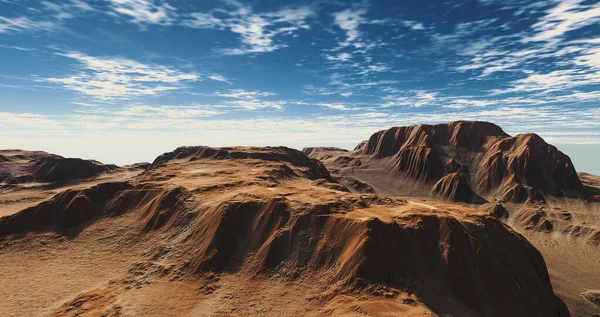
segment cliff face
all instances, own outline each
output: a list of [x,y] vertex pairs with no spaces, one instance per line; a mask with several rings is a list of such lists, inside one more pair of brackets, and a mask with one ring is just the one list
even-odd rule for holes
[[[545,196],[580,196],[583,188],[570,158],[535,134],[523,134],[512,137],[504,132],[499,126],[487,122],[465,121],[458,121],[445,124],[396,127],[374,133],[368,140],[358,145],[355,150],[343,155],[363,162],[379,162],[387,165],[387,172],[396,173],[410,180],[428,184],[438,184],[432,190],[452,200],[471,201],[473,195],[451,193],[447,186],[454,187],[463,193],[471,192],[475,195],[499,198],[503,200],[521,202],[528,199],[543,200]],[[311,155],[327,156],[321,152]],[[458,173],[462,176],[451,176]],[[337,162],[329,158],[329,162]]]
[[399,127],[395,127],[377,132],[370,137],[366,144],[359,151],[360,154],[369,155],[373,155],[377,157],[383,157],[396,154],[403,148],[417,147],[419,146],[432,147],[436,145],[447,145],[458,148],[476,149],[482,147],[490,137],[509,137],[499,126],[492,123],[485,122],[463,121],[456,121],[447,124],[427,125],[418,125]]
[[472,122],[458,121],[447,124],[429,125],[419,125],[403,127],[395,127],[375,133],[369,139],[366,144],[356,151],[360,155],[370,156],[376,158],[392,157],[395,169],[411,179],[420,180],[428,182],[436,182],[446,175],[468,169],[465,165],[458,162],[448,150],[463,150],[479,152],[484,150],[484,145],[492,138],[509,137],[501,128],[493,124],[484,122]]
[[574,194],[582,189],[582,184],[569,157],[553,146],[546,143],[542,138],[535,134],[522,134],[514,137],[506,138],[488,145],[487,152],[478,169],[478,190],[487,191],[500,187],[506,191],[512,187],[529,188],[542,194],[560,196]]
[[[0,217],[0,241],[19,241],[20,237],[65,235],[71,239],[96,244],[98,239],[89,239],[90,228],[105,228],[94,232],[111,237],[127,236],[131,239],[150,240],[161,246],[160,251],[126,252],[122,258],[144,256],[129,272],[135,276],[139,267],[150,266],[148,278],[187,278],[195,284],[202,276],[237,274],[270,281],[299,281],[348,297],[385,285],[391,297],[401,293],[412,294],[419,303],[443,315],[460,316],[569,316],[568,311],[561,300],[555,296],[545,264],[539,252],[525,239],[485,212],[465,207],[426,201],[420,203],[388,197],[350,193],[340,185],[327,181],[330,175],[323,165],[298,151],[286,148],[228,148],[184,147],[162,155],[143,173],[122,180],[64,189],[48,199],[6,217]],[[472,195],[465,172],[455,172],[443,177],[435,187],[437,193],[451,199],[466,199]],[[127,275],[104,290],[117,297],[126,292],[132,277]],[[92,298],[65,304],[71,307],[101,305]],[[400,308],[386,315],[403,315],[407,310]],[[154,283],[146,283],[135,292],[153,287]],[[325,296],[319,306],[327,306],[331,298]],[[414,168],[416,172],[428,167],[431,162]],[[237,292],[241,287],[237,284],[227,292]]]
[[440,179],[434,186],[432,192],[452,201],[472,201],[475,197],[476,194],[472,191],[465,174],[455,172],[447,175]]

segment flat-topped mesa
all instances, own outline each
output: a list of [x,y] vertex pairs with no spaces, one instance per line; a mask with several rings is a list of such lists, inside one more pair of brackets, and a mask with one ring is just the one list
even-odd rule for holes
[[394,169],[413,179],[429,182],[434,182],[444,177],[447,173],[456,172],[465,168],[445,152],[444,148],[463,149],[469,151],[480,151],[490,138],[509,137],[500,127],[492,123],[473,121],[457,121],[446,124],[426,125],[417,125],[401,127],[394,127],[387,130],[383,130],[373,134],[367,142],[359,146],[355,150],[358,154],[371,156],[375,158],[393,157]]
[[269,146],[261,147],[219,147],[197,146],[184,146],[176,148],[174,151],[165,153],[157,157],[151,165],[150,169],[163,165],[172,160],[178,160],[183,159],[192,161],[204,158],[217,159],[251,159],[275,162],[281,162],[290,163],[299,167],[303,167],[308,169],[310,178],[323,178],[331,181],[332,179],[326,167],[319,160],[307,157],[304,153],[298,150],[282,146],[274,147]]
[[37,168],[34,174],[35,179],[42,182],[51,182],[66,181],[78,179],[89,178],[94,176],[100,173],[117,169],[117,165],[107,165],[94,160],[87,160],[76,158],[57,158],[49,157],[40,160],[37,164]]
[[35,182],[47,183],[62,182],[84,179],[96,176],[101,173],[118,169],[117,165],[106,164],[93,160],[88,160],[76,158],[66,158],[61,156],[40,151],[6,150],[0,150],[0,182],[12,184]]
[[[554,295],[545,265],[539,252],[522,237],[501,224],[498,220],[481,213],[470,213],[467,219],[439,209],[430,210],[404,205],[407,210],[390,220],[380,219],[375,212],[384,206],[364,209],[372,216],[363,217],[359,206],[319,204],[313,205],[296,205],[285,197],[252,201],[244,197],[234,198],[217,206],[198,223],[188,246],[192,258],[192,268],[198,272],[235,271],[244,265],[255,272],[276,272],[281,276],[294,276],[298,273],[328,275],[329,279],[352,285],[363,285],[373,283],[384,283],[388,286],[413,289],[419,295],[433,294],[430,300],[446,303],[440,311],[444,315],[460,316],[449,307],[462,307],[458,311],[468,311],[478,316],[525,316],[533,310],[544,316],[569,316],[568,312],[561,300]],[[346,207],[359,214],[340,212]]]
[[485,144],[489,137],[509,137],[499,126],[492,123],[476,121],[456,121],[445,124],[428,125],[426,124],[409,126],[395,127],[385,130],[380,131],[372,135],[365,145],[357,149],[362,155],[372,155],[379,158],[388,156],[395,155],[405,148],[421,146],[431,148],[436,146],[448,146],[472,149],[478,149]]
[[[433,192],[453,200],[466,201],[460,197],[468,195],[456,195],[443,189],[457,188],[466,191],[469,187],[476,197],[492,197],[508,201],[523,202],[529,199],[543,201],[545,195],[577,197],[583,195],[583,188],[570,158],[535,134],[521,134],[513,137],[507,134],[498,126],[492,123],[476,121],[457,121],[444,124],[395,127],[377,132],[356,147],[354,151],[345,154],[329,151],[330,155],[349,156],[362,162],[372,162],[385,167],[382,172],[400,175],[412,180],[431,185],[438,183],[439,187]],[[335,158],[328,158],[326,164],[345,167],[336,163]],[[461,173],[447,179],[445,183],[437,182],[454,173]]]

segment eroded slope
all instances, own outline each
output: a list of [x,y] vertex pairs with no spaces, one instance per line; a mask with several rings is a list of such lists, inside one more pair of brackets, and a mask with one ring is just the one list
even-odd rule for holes
[[557,197],[582,197],[588,194],[581,182],[569,157],[534,134],[521,134],[513,137],[508,135],[498,126],[491,123],[471,121],[458,121],[445,124],[395,127],[377,132],[350,152],[328,148],[308,148],[304,151],[309,156],[322,159],[328,168],[341,171],[341,175],[351,176],[370,184],[383,194],[411,194],[427,196],[433,187],[434,193],[451,200],[475,203],[480,202],[482,197],[490,200],[497,199],[510,202],[543,201],[546,196]]
[[[5,315],[44,314],[166,315],[168,311],[174,315],[292,315],[361,315],[365,314],[487,316],[569,316],[567,308],[554,294],[542,256],[529,242],[486,212],[459,206],[430,201],[386,198],[371,194],[353,194],[333,179],[323,165],[298,151],[286,148],[228,148],[184,147],[160,156],[144,172],[119,180],[64,190],[45,201],[0,220],[0,231],[3,253],[0,257],[0,265],[12,268],[2,291],[18,293],[17,288],[31,278],[26,271],[16,269],[18,265],[42,269],[51,280],[30,284],[31,291],[23,301],[47,303],[43,305],[19,305],[11,295],[0,298]],[[101,260],[97,267],[71,253],[73,245],[93,245],[98,242],[121,250],[119,263],[103,260],[110,256],[110,248],[90,249],[86,253]],[[78,271],[73,284],[60,277],[69,258],[76,267],[90,270],[89,278]],[[51,252],[54,265],[48,265],[45,252]],[[50,291],[65,295],[52,301]],[[165,293],[177,293],[165,300]],[[39,241],[47,241],[42,249]]]

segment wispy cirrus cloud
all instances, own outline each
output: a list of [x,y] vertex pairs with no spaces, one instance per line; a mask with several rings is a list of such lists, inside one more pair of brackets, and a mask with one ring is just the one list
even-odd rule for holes
[[94,10],[90,5],[80,0],[72,0],[59,3],[55,3],[47,1],[43,1],[39,3],[39,7],[35,8],[28,8],[28,11],[13,17],[0,16],[0,34],[13,34],[35,32],[53,32],[61,29],[65,21],[69,20],[84,12]]
[[420,90],[400,90],[391,88],[393,89],[385,89],[391,94],[381,97],[384,102],[381,106],[385,108],[390,107],[404,106],[413,107],[436,106],[440,105],[437,91],[436,92]]
[[241,99],[256,99],[262,97],[272,96],[275,94],[270,92],[252,91],[241,89],[232,89],[227,91],[218,91],[214,93],[215,96],[228,98]]
[[10,49],[12,49],[20,51],[32,51],[36,49],[32,48],[29,48],[20,46],[8,45],[0,45],[1,48]]
[[[263,98],[275,95],[270,92],[252,91],[241,89],[233,89],[228,91],[218,91],[214,93],[214,96],[225,98],[226,100],[223,104],[229,107],[251,111],[266,109],[283,110],[283,106],[289,102],[278,100],[266,100]],[[227,100],[228,99],[234,99],[232,100]]]
[[58,29],[60,25],[59,20],[35,20],[28,17],[23,16],[11,18],[3,17],[0,16],[0,33],[21,33],[25,32],[46,31],[54,31]]
[[373,33],[366,33],[365,26],[377,26],[383,28],[391,26],[390,20],[378,19],[370,16],[368,3],[363,2],[330,14],[333,21],[331,30],[336,34],[342,34],[336,40],[333,47],[323,49],[323,56],[327,66],[323,69],[330,73],[328,87],[321,87],[317,89],[309,85],[305,86],[305,92],[310,94],[329,95],[339,95],[346,98],[358,95],[364,90],[374,87],[395,82],[395,80],[382,80],[377,77],[381,74],[392,71],[392,67],[386,62],[376,61],[377,50],[389,44],[380,39],[378,34],[373,37]]
[[131,20],[130,22],[144,26],[151,24],[164,25],[169,25],[175,23],[177,16],[176,9],[168,3],[163,1],[161,2],[153,0],[107,0],[109,3],[112,11],[111,14],[124,16]]
[[225,83],[232,84],[232,82],[224,76],[219,74],[212,74],[208,76],[207,77],[207,78],[214,81],[223,82]]
[[[487,4],[501,5],[503,10],[511,11],[515,18],[503,21],[499,18],[486,19],[461,23],[455,26],[454,32],[447,34],[431,33],[437,50],[456,53],[456,58],[442,60],[452,69],[469,76],[462,84],[494,83],[494,87],[487,90],[481,97],[516,105],[557,104],[562,102],[579,103],[593,102],[598,97],[592,94],[600,83],[600,38],[594,37],[600,18],[600,4],[587,1],[573,0],[542,1],[531,5],[524,6],[511,2],[491,2]],[[460,107],[459,103],[450,105]]]
[[[299,147],[313,145],[332,145],[353,146],[375,131],[392,126],[427,123],[447,122],[454,120],[485,120],[499,123],[508,133],[535,132],[547,138],[549,142],[575,142],[581,144],[599,144],[598,131],[600,127],[600,110],[542,106],[530,108],[522,107],[503,107],[462,111],[427,113],[408,111],[362,111],[344,112],[334,115],[320,115],[308,118],[272,117],[228,118],[214,118],[205,112],[203,104],[186,106],[128,106],[117,109],[101,111],[86,109],[80,113],[64,115],[0,112],[0,120],[6,123],[0,130],[0,139],[4,144],[29,146],[36,142],[44,142],[45,138],[56,140],[70,140],[69,144],[97,140],[103,151],[114,146],[116,132],[120,136],[117,142],[124,142],[129,150],[123,153],[130,153],[141,145],[151,140],[147,145],[156,148],[156,139],[165,138],[180,144],[168,145],[174,147],[184,143],[217,145],[271,144],[275,143]],[[111,156],[121,152],[107,151]],[[563,129],[559,134],[555,129]],[[264,135],[270,136],[266,141]]]
[[133,105],[116,110],[118,111],[113,111],[114,115],[133,118],[166,118],[173,119],[196,118],[211,117],[226,113],[222,108],[211,105],[164,105],[160,106],[150,105]]
[[125,120],[132,120],[159,119],[176,120],[208,118],[227,113],[226,107],[221,105],[205,104],[171,105],[157,105],[135,104],[129,104],[116,106],[106,107],[102,105],[77,102],[77,104],[84,107],[73,112],[77,115],[91,117],[97,116],[114,117],[116,118],[121,117]]
[[347,105],[348,104],[336,103],[317,103],[318,106],[333,110],[344,111],[356,111],[361,110],[361,108]]
[[547,11],[547,14],[541,18],[538,22],[533,25],[535,32],[534,36],[525,38],[524,41],[555,41],[563,37],[567,33],[571,31],[595,24],[600,22],[600,3],[581,0],[562,0],[554,7]]
[[325,57],[328,61],[339,61],[344,62],[349,61],[352,57],[352,55],[348,53],[340,53],[336,55],[334,55],[326,54]]
[[237,1],[226,1],[228,9],[215,9],[207,13],[203,12],[190,13],[190,19],[184,20],[182,24],[188,27],[200,29],[210,29],[227,30],[241,36],[242,46],[237,48],[225,48],[220,51],[227,55],[240,55],[271,52],[289,46],[279,38],[291,35],[302,29],[309,29],[310,27],[306,20],[315,14],[310,7],[287,8],[276,11],[255,13],[252,8]]
[[397,80],[374,80],[367,78],[353,78],[349,76],[344,76],[334,72],[329,78],[329,82],[326,86],[304,85],[302,92],[308,95],[333,96],[338,95],[347,98],[361,93],[366,90],[384,87],[392,84],[396,84]]
[[152,64],[146,64],[130,59],[119,57],[98,57],[90,56],[79,52],[72,51],[56,54],[79,62],[79,69],[75,74],[64,77],[58,77],[36,78],[37,81],[55,84],[67,89],[79,92],[97,99],[108,100],[130,99],[142,96],[151,96],[168,91],[182,88],[184,83],[201,80],[197,74],[185,72],[167,66]]

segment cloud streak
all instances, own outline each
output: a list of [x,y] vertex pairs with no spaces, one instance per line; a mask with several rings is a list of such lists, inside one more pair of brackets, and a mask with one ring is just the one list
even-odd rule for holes
[[228,1],[230,9],[215,9],[208,13],[202,12],[191,13],[190,18],[184,21],[182,25],[192,28],[226,30],[235,33],[241,37],[242,46],[237,48],[225,48],[220,51],[227,55],[243,55],[257,53],[267,53],[289,46],[279,40],[279,38],[292,35],[303,29],[309,29],[310,27],[307,21],[314,13],[309,7],[289,8],[276,11],[257,13],[253,12],[252,8],[237,1]]
[[283,110],[283,106],[288,102],[277,100],[266,100],[262,98],[272,96],[275,94],[269,92],[251,91],[240,89],[233,89],[225,92],[218,91],[213,95],[231,100],[225,101],[225,104],[232,108],[235,108],[249,111],[253,111],[265,109],[279,110]]
[[112,10],[111,14],[123,16],[127,17],[131,22],[143,26],[152,24],[161,25],[171,25],[176,21],[177,15],[175,8],[168,3],[165,2],[160,4],[153,0],[107,0],[110,4]]
[[179,89],[187,82],[194,82],[200,79],[197,74],[184,72],[167,66],[141,63],[130,59],[119,57],[99,57],[89,56],[79,52],[72,51],[56,54],[77,61],[80,67],[76,73],[65,77],[50,77],[36,79],[40,81],[58,85],[70,90],[76,91],[97,99],[108,100],[130,99],[142,96],[153,96],[168,91]]
[[27,7],[29,12],[23,15],[10,17],[0,16],[0,34],[15,34],[24,33],[47,32],[55,32],[63,29],[64,22],[76,17],[82,13],[95,10],[90,5],[80,0],[71,0],[60,3],[56,3],[45,1],[40,2],[40,8]]

